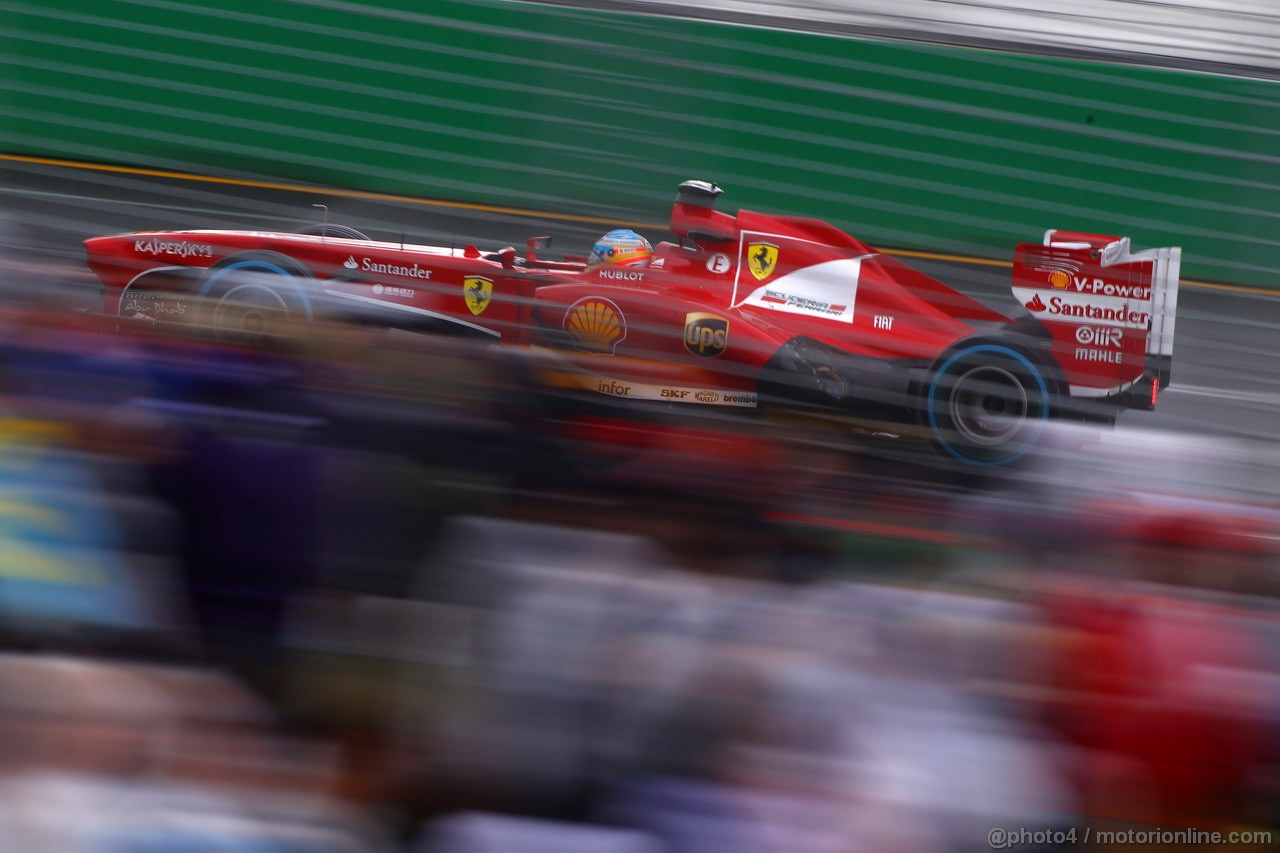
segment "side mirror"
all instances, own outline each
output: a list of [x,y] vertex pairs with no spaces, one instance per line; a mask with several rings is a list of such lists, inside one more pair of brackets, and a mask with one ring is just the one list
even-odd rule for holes
[[538,253],[547,249],[551,246],[552,240],[550,236],[529,237],[526,243],[527,250],[526,253],[527,259],[531,262],[538,260]]

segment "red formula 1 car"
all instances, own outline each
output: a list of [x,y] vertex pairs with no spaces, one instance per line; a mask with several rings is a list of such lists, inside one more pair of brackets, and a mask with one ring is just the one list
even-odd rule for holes
[[1132,252],[1127,238],[1049,230],[1042,242],[1016,248],[1012,291],[1028,313],[1010,318],[817,220],[740,211],[736,216],[715,209],[720,187],[690,180],[680,186],[669,226],[677,241],[659,243],[648,268],[587,267],[583,259],[544,260],[545,240],[530,239],[525,253],[376,242],[347,227],[327,225],[310,233],[211,230],[129,233],[86,240],[90,266],[107,286],[105,311],[113,315],[202,324],[225,336],[267,333],[280,322],[351,312],[395,326],[465,333],[538,349],[556,364],[556,382],[617,398],[745,409],[777,405],[843,413],[858,419],[914,426],[950,455],[975,463],[998,464],[1014,460],[1033,445],[1046,419],[1063,416],[1109,421],[1124,408],[1151,409],[1170,376],[1180,252],[1176,247]]

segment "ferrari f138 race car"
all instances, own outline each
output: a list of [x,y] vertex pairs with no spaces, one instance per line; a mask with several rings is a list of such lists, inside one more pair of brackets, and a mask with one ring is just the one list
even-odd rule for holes
[[1132,250],[1128,238],[1050,229],[1041,242],[1016,247],[1012,292],[1025,311],[1009,317],[816,219],[717,210],[719,186],[688,180],[680,186],[668,226],[676,240],[659,243],[647,267],[591,266],[582,258],[545,259],[546,238],[531,238],[524,253],[373,241],[346,226],[325,224],[305,233],[223,230],[136,232],[87,239],[88,264],[106,286],[104,311],[119,317],[198,324],[228,338],[269,333],[282,323],[353,314],[392,326],[459,333],[537,350],[559,385],[615,398],[694,406],[830,412],[923,434],[945,452],[967,462],[1002,465],[1027,452],[1051,416],[1110,422],[1124,408],[1151,409],[1170,380],[1181,249]]

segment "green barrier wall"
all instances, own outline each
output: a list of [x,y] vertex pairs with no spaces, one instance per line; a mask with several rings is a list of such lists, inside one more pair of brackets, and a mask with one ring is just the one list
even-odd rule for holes
[[1007,259],[1014,244],[1056,227],[1129,234],[1140,247],[1178,243],[1185,247],[1184,276],[1271,285],[1280,266],[1275,189],[1280,185],[1280,83],[962,49],[857,40],[621,14],[567,10],[502,0],[380,0],[376,4],[313,0],[220,0],[216,8],[168,0],[37,3],[0,0],[4,92],[0,149],[13,152],[202,171],[232,172],[384,191],[664,222],[678,180],[702,176],[728,188],[723,204],[824,217],[877,245],[960,251]]

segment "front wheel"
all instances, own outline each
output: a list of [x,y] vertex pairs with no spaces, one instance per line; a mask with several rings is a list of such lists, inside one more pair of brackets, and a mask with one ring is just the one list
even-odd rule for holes
[[1050,413],[1050,390],[1042,370],[1028,356],[1003,344],[985,343],[965,347],[948,356],[933,374],[925,394],[925,415],[934,441],[944,452],[963,461],[985,465],[1006,465],[1025,454],[1036,442]]
[[313,307],[307,284],[309,273],[290,259],[270,253],[247,253],[228,260],[210,269],[205,275],[200,292],[205,304],[203,308],[206,323],[221,341],[236,343],[255,343],[284,333],[291,323],[313,319]]

